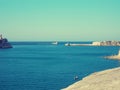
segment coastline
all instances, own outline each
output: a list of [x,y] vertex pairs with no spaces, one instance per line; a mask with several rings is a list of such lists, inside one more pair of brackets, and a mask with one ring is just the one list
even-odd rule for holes
[[112,56],[107,56],[104,58],[111,59],[115,59],[120,60],[120,55],[114,55]]
[[[120,67],[117,68],[115,68],[102,71],[94,73],[90,75],[75,83],[71,85],[64,89],[61,90],[119,90],[120,86],[119,87],[120,83]],[[118,55],[108,56],[107,56],[104,58],[111,59],[115,59],[120,60],[120,51],[119,49]]]
[[119,90],[120,86],[120,67],[112,69],[110,69],[94,73],[90,75],[75,83],[71,85],[66,88],[62,89],[63,90]]

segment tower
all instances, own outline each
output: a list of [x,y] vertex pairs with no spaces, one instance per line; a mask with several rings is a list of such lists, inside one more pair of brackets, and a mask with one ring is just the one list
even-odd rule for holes
[[120,51],[119,49],[118,56],[120,56]]
[[0,34],[0,40],[4,39],[2,38],[2,34]]

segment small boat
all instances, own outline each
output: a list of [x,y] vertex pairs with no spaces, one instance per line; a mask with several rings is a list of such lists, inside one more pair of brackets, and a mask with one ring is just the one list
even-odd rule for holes
[[70,46],[70,43],[66,43],[65,46]]
[[79,79],[79,77],[77,76],[75,76],[74,79],[75,80]]
[[59,42],[54,42],[51,44],[57,45],[58,43]]

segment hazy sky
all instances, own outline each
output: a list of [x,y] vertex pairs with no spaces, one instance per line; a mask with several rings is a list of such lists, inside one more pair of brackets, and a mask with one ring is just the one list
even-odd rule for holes
[[0,0],[0,33],[2,33],[4,37],[6,37],[11,41],[75,41],[87,41],[112,40],[120,40],[120,0]]

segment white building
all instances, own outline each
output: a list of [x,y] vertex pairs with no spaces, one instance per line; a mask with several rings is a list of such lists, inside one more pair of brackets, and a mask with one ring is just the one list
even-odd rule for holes
[[100,46],[102,44],[99,42],[93,42],[92,45],[95,46]]

